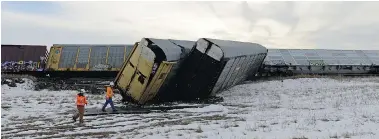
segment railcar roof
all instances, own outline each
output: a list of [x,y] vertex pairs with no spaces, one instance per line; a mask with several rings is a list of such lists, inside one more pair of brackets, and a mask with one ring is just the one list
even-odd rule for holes
[[325,65],[370,65],[374,64],[379,65],[379,50],[346,50],[324,49],[268,49],[268,54],[264,61],[268,65],[310,65],[310,61],[312,63],[316,62]]
[[135,46],[132,44],[53,44],[53,46],[57,46],[70,47],[88,47],[90,46],[95,47],[108,46],[112,47],[113,46]]
[[192,48],[196,42],[195,41],[181,40],[175,40],[171,39],[169,40],[177,45],[184,47],[186,49],[192,49]]
[[[167,61],[174,61],[179,60],[182,53],[182,49],[189,49],[190,43],[190,41],[182,40],[164,39],[146,38],[148,39],[158,46],[163,50],[166,55]],[[195,43],[194,41],[193,44]]]
[[234,57],[246,55],[250,55],[262,53],[267,53],[267,48],[259,44],[255,43],[247,42],[233,41],[227,40],[223,40],[207,38],[203,38],[215,44],[221,48],[223,50],[225,58],[226,57]]

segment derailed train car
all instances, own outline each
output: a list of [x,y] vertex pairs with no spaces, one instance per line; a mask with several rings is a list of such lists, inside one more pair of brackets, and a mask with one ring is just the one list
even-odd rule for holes
[[[125,63],[115,81],[117,88],[122,92],[124,100],[140,104],[149,102],[181,100],[189,100],[197,98],[204,98],[227,89],[244,80],[249,76],[255,74],[258,70],[264,59],[267,54],[267,49],[259,44],[201,38],[196,42],[191,41],[169,40],[154,39],[148,38],[143,38],[138,46],[134,47],[130,56]],[[154,72],[154,63],[158,63],[156,72]]]
[[180,66],[180,63],[186,56],[190,51],[192,47],[195,42],[191,41],[179,40],[159,39],[149,38],[142,38],[138,45],[135,45],[131,53],[122,67],[114,82],[116,86],[121,93],[125,101],[129,101],[134,102],[140,104],[144,104],[149,101],[156,97],[157,94],[164,94],[164,92],[168,92],[173,84],[175,84],[174,80],[176,75],[176,72]]
[[192,50],[181,66],[177,77],[178,84],[176,92],[178,92],[177,98],[187,100],[205,98],[230,88],[239,83],[240,83],[250,76],[254,76],[258,71],[266,56],[268,51],[264,46],[255,43],[232,41],[204,38],[200,38]]

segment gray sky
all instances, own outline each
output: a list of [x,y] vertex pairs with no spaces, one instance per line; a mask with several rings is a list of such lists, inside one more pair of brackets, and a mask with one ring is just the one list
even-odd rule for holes
[[166,38],[190,40],[196,40],[201,37],[254,42],[259,43],[269,48],[294,48],[351,49],[372,49],[379,50],[379,2],[302,2],[298,1],[284,2],[259,2],[255,1],[245,2],[62,2],[2,2],[2,13],[1,17],[2,29],[2,44],[36,44],[51,45],[55,43],[128,44],[132,44],[144,37]]

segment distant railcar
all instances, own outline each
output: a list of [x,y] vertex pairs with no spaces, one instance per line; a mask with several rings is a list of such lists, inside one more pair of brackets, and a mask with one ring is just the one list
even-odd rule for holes
[[170,90],[171,86],[175,84],[175,78],[178,67],[180,67],[180,62],[184,59],[191,49],[195,42],[194,41],[176,40],[162,39],[146,38],[142,38],[138,45],[135,45],[130,55],[125,62],[115,80],[115,85],[120,91],[124,99],[140,104],[144,104],[149,101],[156,97],[157,94],[161,95]]
[[46,68],[50,71],[119,71],[123,63],[128,55],[131,51],[133,45],[119,44],[112,44],[108,45],[104,44],[54,44],[50,49],[50,51]]
[[38,45],[14,45],[2,44],[1,47],[1,55],[2,71],[9,71],[13,72],[24,71],[34,71],[44,69],[44,66],[46,62],[46,58],[48,53],[47,48],[46,46]]
[[183,62],[178,73],[178,86],[176,91],[181,99],[188,99],[205,98],[230,88],[235,85],[242,82],[249,76],[256,74],[266,56],[268,51],[264,46],[255,43],[221,40],[205,38],[200,38],[197,42],[192,50]]
[[379,50],[344,50],[322,49],[269,49],[268,55],[264,61],[261,72],[263,76],[289,75],[304,74],[312,74],[331,75],[338,74],[342,75],[357,74],[368,74],[377,73],[379,66]]

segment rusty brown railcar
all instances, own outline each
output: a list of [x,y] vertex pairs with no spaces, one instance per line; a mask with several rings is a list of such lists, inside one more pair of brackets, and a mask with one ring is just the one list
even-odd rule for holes
[[40,57],[46,57],[47,55],[47,46],[37,45],[7,45],[2,44],[1,47],[1,61],[2,63],[8,61],[37,61],[35,62],[40,61]]
[[2,71],[33,71],[40,69],[40,70],[43,69],[46,62],[46,58],[48,54],[47,47],[48,46],[38,45],[18,45],[6,44],[2,44],[1,47],[1,55]]

